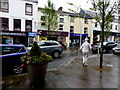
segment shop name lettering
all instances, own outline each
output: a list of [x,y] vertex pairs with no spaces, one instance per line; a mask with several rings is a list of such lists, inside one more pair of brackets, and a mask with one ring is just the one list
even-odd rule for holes
[[1,32],[0,31],[0,35],[15,35],[26,36],[26,34],[24,33],[7,33],[3,32],[5,33]]
[[47,32],[47,36],[48,34],[53,35],[60,35],[62,33],[58,32]]

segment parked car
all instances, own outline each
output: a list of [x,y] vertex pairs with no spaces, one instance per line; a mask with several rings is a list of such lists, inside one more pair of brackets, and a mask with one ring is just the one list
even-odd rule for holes
[[112,49],[113,54],[115,55],[116,54],[120,54],[120,42],[117,46]]
[[[111,48],[113,48],[118,45],[116,44],[118,43],[112,42],[103,42],[103,52],[109,52],[109,51],[113,49]],[[97,43],[96,45],[92,45],[92,53],[98,53],[98,47],[100,49],[101,45],[101,43]],[[100,50],[99,50],[99,51],[100,51]]]
[[[43,53],[44,52],[48,54],[49,54],[55,58],[57,58],[61,55],[63,48],[62,50],[62,46],[59,42],[55,41],[41,41],[37,42],[40,47]],[[31,47],[27,47],[27,48],[30,52],[31,48]]]
[[110,52],[108,51],[113,49],[111,48],[114,48],[116,45],[117,47],[117,43],[113,42],[105,42],[103,43],[103,47],[105,51],[106,52]]
[[22,73],[24,71],[24,67],[21,67],[21,63],[20,60],[21,56],[25,55],[28,51],[27,52],[27,48],[23,45],[12,45],[4,44],[0,44],[0,48],[2,51],[1,55],[0,53],[0,58],[3,58],[1,59],[2,61],[2,73],[3,75],[9,72],[10,73],[16,73],[14,74]]

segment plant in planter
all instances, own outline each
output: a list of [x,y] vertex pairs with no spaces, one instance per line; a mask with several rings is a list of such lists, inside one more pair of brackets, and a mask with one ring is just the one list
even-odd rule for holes
[[27,65],[28,75],[30,82],[31,83],[43,83],[44,82],[47,69],[48,62],[54,61],[53,60],[53,58],[49,55],[48,55],[45,53],[41,52],[41,49],[35,41],[30,51],[30,53],[28,53],[22,57],[21,58],[21,62],[23,63],[22,66],[25,64]]

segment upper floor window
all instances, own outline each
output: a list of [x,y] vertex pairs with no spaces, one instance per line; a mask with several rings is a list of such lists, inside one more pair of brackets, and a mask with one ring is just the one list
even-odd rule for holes
[[32,32],[32,20],[26,20],[25,24],[27,24],[25,26],[26,32]]
[[16,31],[20,31],[21,29],[21,19],[14,19],[14,30]]
[[45,23],[41,23],[41,29],[44,29],[42,30],[46,29],[46,27]]
[[74,22],[74,17],[72,16],[70,16],[70,22]]
[[8,12],[9,10],[9,5],[8,0],[0,0],[0,11],[4,12]]
[[74,33],[74,26],[70,26],[70,33]]
[[44,21],[45,21],[45,16],[41,16],[41,20]]
[[59,26],[59,30],[63,30],[63,25],[60,24]]
[[117,24],[115,27],[115,30],[117,30]]
[[31,15],[31,17],[33,12],[33,8],[32,4],[30,4],[26,3],[25,10],[25,14],[27,15]]
[[97,27],[97,22],[95,22],[95,27]]
[[0,30],[9,30],[9,19],[7,18],[0,18]]
[[86,26],[84,29],[84,34],[88,34],[88,28]]
[[64,18],[60,18],[59,21],[61,23],[65,22],[64,21]]
[[85,25],[86,24],[88,24],[88,19],[86,17],[84,20]]

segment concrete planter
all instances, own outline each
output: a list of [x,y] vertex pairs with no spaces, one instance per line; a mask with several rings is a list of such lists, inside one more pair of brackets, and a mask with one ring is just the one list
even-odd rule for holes
[[36,63],[38,64],[33,64],[27,65],[28,75],[29,81],[30,79],[30,84],[44,84],[45,82],[45,78],[47,70],[48,63]]

